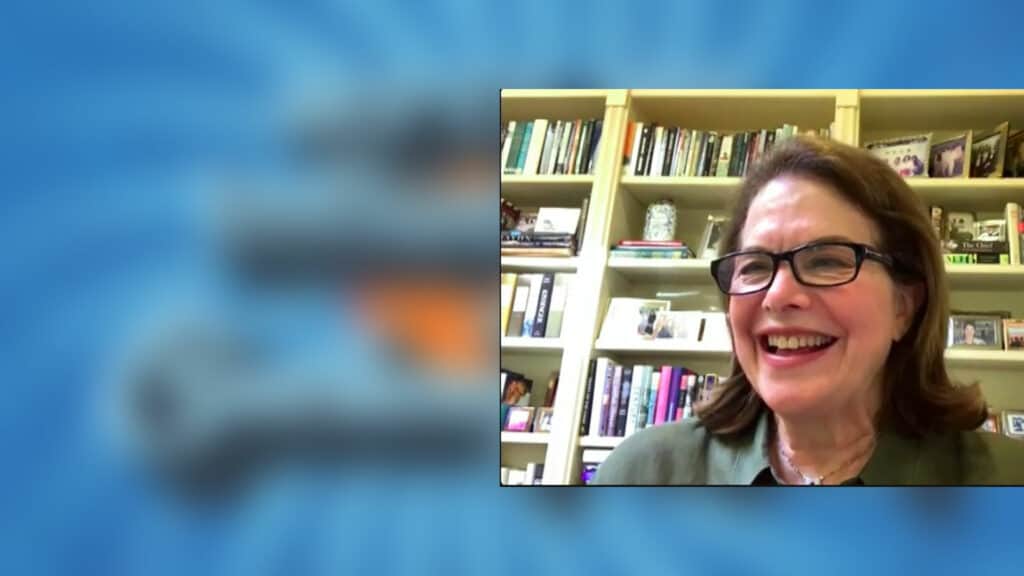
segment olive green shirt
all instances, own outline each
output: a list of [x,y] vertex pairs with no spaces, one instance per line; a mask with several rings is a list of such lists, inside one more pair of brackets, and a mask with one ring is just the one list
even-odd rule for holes
[[[597,473],[596,484],[627,485],[725,485],[777,484],[771,471],[766,447],[773,424],[771,413],[763,411],[755,427],[740,437],[729,439],[712,434],[694,418],[648,428],[626,438],[600,466]],[[956,432],[919,439],[910,438],[891,431],[880,430],[873,455],[858,476],[847,480],[842,484],[885,485],[966,485],[997,484],[1024,485],[1024,442],[988,432]]]

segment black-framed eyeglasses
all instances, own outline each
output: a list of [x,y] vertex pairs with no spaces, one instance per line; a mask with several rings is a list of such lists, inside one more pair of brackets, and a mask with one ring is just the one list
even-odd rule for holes
[[781,261],[789,261],[794,277],[803,285],[814,287],[832,287],[850,283],[856,279],[865,259],[875,260],[893,269],[894,259],[863,244],[848,242],[812,242],[782,253],[775,253],[759,250],[740,251],[728,254],[711,262],[711,273],[721,291],[729,295],[746,295],[765,290],[773,283]]

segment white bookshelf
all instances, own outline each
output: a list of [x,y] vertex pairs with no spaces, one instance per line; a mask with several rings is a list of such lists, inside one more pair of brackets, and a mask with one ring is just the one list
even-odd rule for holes
[[[694,369],[727,373],[731,350],[682,345],[668,341],[610,341],[597,336],[611,297],[653,297],[660,291],[687,296],[676,309],[712,309],[721,302],[706,259],[670,260],[610,257],[610,248],[620,240],[640,238],[646,206],[662,197],[674,200],[679,214],[677,238],[697,252],[707,215],[727,215],[742,180],[736,177],[665,177],[628,175],[622,164],[622,145],[629,124],[639,121],[700,130],[742,131],[796,124],[802,129],[833,126],[832,138],[855,146],[877,138],[933,131],[933,141],[963,129],[983,130],[1009,120],[1012,129],[1024,128],[1024,90],[965,91],[834,90],[502,90],[501,120],[604,118],[601,147],[593,175],[500,176],[501,195],[520,205],[575,205],[590,197],[586,234],[578,257],[564,259],[501,257],[502,272],[571,272],[575,277],[559,340],[502,338],[502,356],[561,370],[552,430],[543,442],[535,435],[502,434],[502,448],[530,452],[545,447],[545,484],[578,483],[581,449],[614,449],[623,438],[579,436],[587,366],[591,358],[609,356],[622,363],[684,363]],[[953,308],[1007,311],[1024,318],[1024,265],[946,265]],[[946,350],[947,365],[958,381],[978,380],[1000,409],[1024,408],[1024,351]],[[937,204],[948,210],[1001,213],[1007,201],[1024,204],[1024,179],[944,179],[916,178],[906,180],[926,205]]]
[[550,433],[518,432],[501,431],[500,441],[504,445],[541,445],[545,446],[549,443]]

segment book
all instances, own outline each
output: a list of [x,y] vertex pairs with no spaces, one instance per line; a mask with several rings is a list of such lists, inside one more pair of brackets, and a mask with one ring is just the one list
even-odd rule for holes
[[516,273],[501,273],[500,303],[500,309],[501,311],[500,322],[501,335],[506,335],[511,312],[516,283]]
[[576,232],[576,246],[577,250],[582,249],[585,230],[588,215],[589,205],[589,195],[584,197],[581,202],[579,222]]
[[[636,128],[637,123],[627,123],[624,137],[623,150],[622,165],[628,167],[631,163],[633,155],[633,145]],[[626,174],[631,174],[631,172],[627,170]]]
[[571,257],[575,255],[575,249],[571,247],[501,247],[501,256],[512,256],[527,257],[531,256],[542,257]]
[[595,362],[594,387],[590,414],[583,414],[588,420],[588,434],[592,436],[596,436],[600,435],[601,420],[602,413],[605,408],[606,378],[611,360],[606,357],[598,357]]
[[558,123],[556,121],[548,123],[540,159],[537,169],[537,174],[548,174],[557,128]]
[[537,211],[533,229],[534,235],[545,235],[549,234],[575,236],[580,219],[581,208],[551,207],[540,207]]
[[1021,263],[1021,248],[1020,235],[1018,230],[1021,219],[1021,214],[1020,205],[1014,202],[1008,202],[1005,207],[1005,218],[1007,229],[1007,236],[1009,261],[1014,264]]
[[641,150],[642,135],[644,126],[642,122],[634,122],[633,125],[632,148],[630,154],[627,175],[637,175],[637,168],[639,164],[639,158]]
[[527,122],[521,121],[516,124],[510,144],[510,151],[504,169],[504,174],[516,174],[520,148],[521,150],[526,128]]
[[666,365],[661,367],[661,375],[659,381],[659,386],[657,395],[654,425],[658,425],[665,422],[669,396],[669,389],[671,385],[672,366]]
[[994,264],[1009,265],[1009,254],[977,253],[948,253],[944,255],[946,263],[958,265],[965,264]]
[[615,422],[614,435],[619,436],[624,435],[626,423],[628,415],[629,400],[632,393],[632,380],[634,367],[630,366],[624,366],[622,370],[622,377],[620,387],[619,403]]
[[648,366],[638,365],[633,368],[631,385],[630,390],[631,390],[627,412],[624,435],[628,436],[635,432],[638,428],[638,423],[640,419],[641,406],[645,405],[648,378],[647,373]]
[[545,139],[548,133],[548,119],[538,118],[533,121],[531,136],[524,163],[523,175],[533,175],[537,174]]
[[605,416],[604,429],[603,436],[614,436],[616,423],[622,388],[622,380],[623,366],[617,364],[612,370],[612,378],[610,386],[609,403],[607,414]]
[[694,375],[688,371],[684,370],[684,373],[680,375],[680,380],[678,384],[679,392],[679,396],[677,402],[675,420],[682,420],[685,416],[685,400],[690,389],[690,377]]
[[580,436],[585,436],[589,435],[590,427],[590,420],[589,416],[592,410],[594,392],[595,372],[597,360],[592,358],[589,362],[588,367],[587,376],[585,381],[583,406],[581,414],[579,432]]
[[526,121],[524,131],[515,167],[515,174],[523,174],[530,143],[533,133],[534,121]]
[[510,121],[507,126],[506,133],[503,139],[501,154],[500,166],[503,172],[508,164],[508,160],[512,147],[513,136],[517,126],[517,121]]
[[516,279],[516,283],[512,306],[508,326],[505,335],[510,336],[520,336],[522,332],[528,301],[531,282],[530,278],[528,274],[519,274]]
[[554,281],[554,273],[542,273],[541,279],[539,295],[536,312],[531,331],[531,336],[541,338],[545,337],[548,314]]
[[545,407],[553,407],[557,393],[559,381],[559,372],[557,371],[552,371],[549,377],[543,405]]
[[547,324],[544,337],[549,338],[556,338],[560,336],[561,327],[570,284],[572,279],[572,275],[565,273],[557,273],[554,278],[554,284],[552,289],[550,305],[547,316]]
[[685,377],[686,369],[679,366],[673,366],[670,373],[669,386],[665,422],[673,422],[676,418],[676,409],[679,402],[679,382],[681,377]]
[[533,329],[537,315],[538,305],[540,301],[541,291],[541,285],[543,281],[544,275],[540,273],[524,274],[529,279],[530,285],[529,293],[521,331],[520,335],[524,337],[531,337],[533,333]]
[[649,372],[649,381],[647,397],[647,405],[645,427],[653,426],[655,422],[657,397],[660,384],[661,373],[660,368],[652,366]]
[[689,259],[693,255],[687,250],[625,250],[613,249],[609,254],[611,257],[620,258],[677,259]]
[[586,174],[593,174],[596,164],[596,160],[598,156],[600,142],[603,130],[603,120],[596,120],[594,128],[594,132],[591,138],[590,148],[587,165]]
[[726,134],[722,138],[716,171],[714,175],[720,177],[731,176],[735,170],[733,163],[734,145],[734,141],[735,135],[731,134]]
[[677,247],[682,247],[683,243],[680,241],[670,240],[672,241],[640,240],[623,240],[618,243],[618,247],[663,247],[668,248]]
[[[603,377],[603,387],[597,431],[598,436],[605,436],[607,433],[607,427],[608,413],[610,408],[612,395],[612,385],[614,378],[615,369],[619,365],[613,361],[606,359],[607,363]],[[595,429],[593,426],[591,432],[593,435]]]

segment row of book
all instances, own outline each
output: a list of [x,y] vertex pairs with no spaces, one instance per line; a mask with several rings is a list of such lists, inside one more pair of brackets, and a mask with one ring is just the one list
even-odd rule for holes
[[1003,218],[980,219],[973,211],[946,211],[942,206],[936,205],[929,206],[933,228],[939,238],[946,262],[950,264],[1019,264],[1024,263],[1021,247],[1024,242],[1024,222],[1021,218],[1021,206],[1013,201],[1005,205]]
[[589,205],[589,197],[585,197],[581,202],[580,207],[560,207],[518,208],[508,200],[502,199],[501,236],[500,240],[501,256],[541,256],[570,257],[576,255],[585,228],[586,216]]
[[507,486],[536,485],[540,485],[542,482],[544,467],[544,462],[528,462],[525,468],[518,468],[502,466],[500,469],[500,480],[502,485]]
[[622,365],[607,357],[591,359],[588,371],[580,429],[580,434],[586,436],[627,436],[646,427],[671,422],[692,416],[694,405],[708,398],[718,381],[716,373],[700,374],[680,366]]
[[501,309],[501,334],[510,337],[559,338],[567,298],[573,274],[569,273],[509,273],[501,273],[500,303]]
[[[636,122],[628,125],[625,138],[623,163],[628,166],[626,174],[637,176],[742,176],[777,143],[800,133],[797,125],[786,124],[779,128],[745,132],[727,133],[662,126],[656,123]],[[809,132],[828,138],[830,129]]]
[[681,241],[656,241],[634,240],[621,240],[616,246],[612,247],[609,254],[612,259],[629,258],[674,259],[686,259],[695,257],[691,249]]
[[593,174],[604,121],[598,119],[554,120],[539,118],[534,120],[510,121],[501,127],[501,165],[504,174],[540,175],[557,174]]

